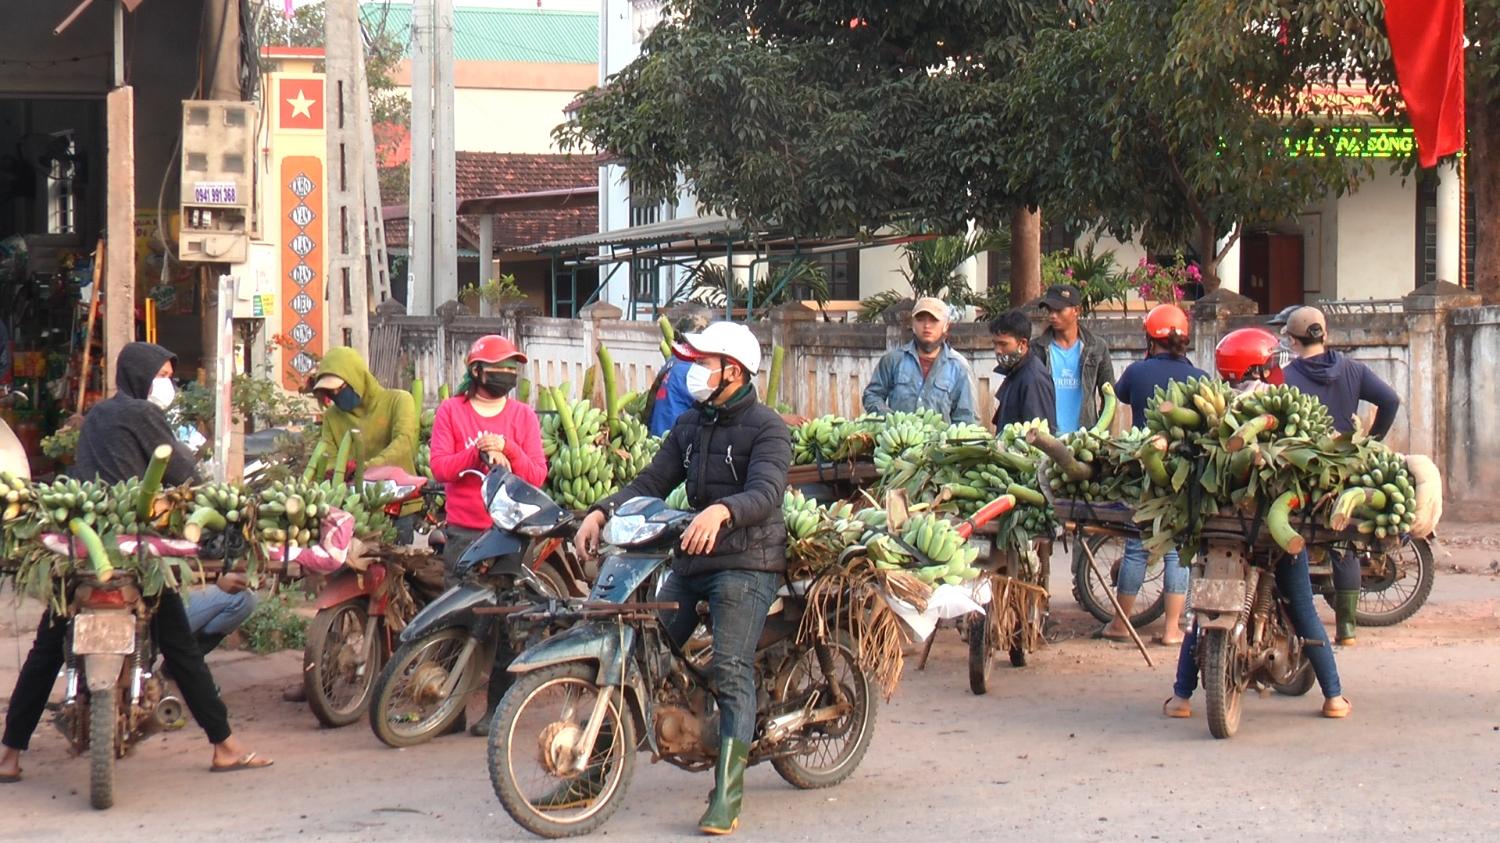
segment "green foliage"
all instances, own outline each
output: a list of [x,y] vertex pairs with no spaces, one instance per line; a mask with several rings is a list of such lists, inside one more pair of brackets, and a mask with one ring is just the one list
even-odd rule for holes
[[1087,316],[1102,305],[1112,301],[1124,305],[1129,287],[1127,276],[1118,269],[1113,251],[1096,252],[1096,242],[1091,240],[1082,251],[1060,250],[1043,256],[1041,264],[1042,288],[1057,284],[1074,284],[1082,294],[1081,313]]
[[460,299],[481,299],[493,307],[497,307],[508,301],[525,300],[528,296],[519,288],[514,274],[508,273],[487,281],[481,285],[469,284],[459,292]]
[[689,270],[689,283],[680,288],[682,296],[674,298],[674,304],[684,298],[717,308],[723,308],[733,300],[733,306],[742,307],[752,302],[754,311],[750,318],[782,304],[809,298],[823,304],[829,300],[828,280],[821,264],[801,257],[782,262],[774,262],[756,278],[752,288],[747,288],[738,275],[730,276],[722,264],[705,262]]
[[250,616],[239,629],[249,649],[258,654],[266,654],[288,649],[303,649],[306,640],[307,620],[296,611],[295,605],[302,602],[290,586],[283,586],[261,599]]
[[[1077,28],[1043,31],[1014,74],[1005,105],[1006,120],[1031,141],[1010,148],[1006,168],[1012,175],[1011,189],[1037,197],[1052,220],[1084,228],[1103,221],[1103,229],[1121,239],[1137,236],[1150,250],[1168,252],[1191,245],[1213,289],[1212,269],[1221,251],[1215,243],[1237,224],[1275,221],[1295,214],[1320,197],[1341,194],[1374,172],[1368,162],[1353,159],[1284,154],[1287,135],[1307,136],[1318,126],[1357,126],[1367,119],[1355,104],[1339,97],[1311,96],[1320,88],[1381,76],[1389,62],[1389,46],[1380,31],[1383,15],[1380,0],[1296,2],[1277,0],[1230,4],[1185,0],[1108,0],[1077,16]],[[1395,92],[1376,84],[1376,102],[1388,102]]]
[[68,425],[42,440],[41,445],[43,454],[49,458],[56,459],[73,456],[77,449],[81,427]]
[[971,220],[994,229],[1025,199],[1010,191],[999,151],[1013,139],[1001,115],[1005,89],[1002,76],[1039,25],[1062,14],[1062,3],[1013,0],[884,0],[787,0],[671,0],[664,20],[642,43],[640,56],[601,88],[586,92],[572,120],[554,132],[563,149],[603,149],[622,158],[634,197],[646,202],[675,196],[684,179],[705,212],[724,212],[802,235],[862,233],[915,217],[932,230],[962,231]]
[[[287,392],[274,380],[268,376],[235,375],[232,382],[231,407],[236,420],[252,419],[258,427],[279,427],[310,420],[313,414],[307,400],[302,396]],[[180,390],[169,411],[170,416],[178,423],[196,425],[205,430],[211,429],[214,419],[214,394],[209,388],[195,383],[189,383]]]

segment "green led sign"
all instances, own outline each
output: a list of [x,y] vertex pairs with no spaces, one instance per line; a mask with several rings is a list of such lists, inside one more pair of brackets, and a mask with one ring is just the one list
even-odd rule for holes
[[1285,137],[1284,142],[1288,151],[1294,156],[1354,158],[1401,158],[1414,156],[1417,150],[1412,128],[1384,127],[1331,127],[1316,129],[1306,135]]

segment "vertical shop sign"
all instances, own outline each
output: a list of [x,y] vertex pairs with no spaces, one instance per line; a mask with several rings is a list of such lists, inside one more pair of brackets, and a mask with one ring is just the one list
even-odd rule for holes
[[290,358],[284,370],[284,385],[290,389],[300,389],[315,369],[324,349],[323,328],[324,251],[321,221],[323,209],[323,164],[318,158],[309,155],[284,158],[281,169],[282,199],[282,270],[283,334],[291,342],[285,352]]

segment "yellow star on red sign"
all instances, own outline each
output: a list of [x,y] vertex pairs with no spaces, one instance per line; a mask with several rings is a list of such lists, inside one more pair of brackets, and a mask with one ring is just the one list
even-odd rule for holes
[[311,106],[317,101],[306,97],[301,87],[296,90],[296,97],[288,98],[287,101],[292,107],[292,115],[302,117],[311,118]]

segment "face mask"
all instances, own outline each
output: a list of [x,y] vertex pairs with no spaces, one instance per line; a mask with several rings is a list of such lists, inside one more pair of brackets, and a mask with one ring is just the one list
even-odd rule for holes
[[356,409],[361,403],[361,396],[349,385],[345,384],[332,398],[334,406],[345,413],[349,413]]
[[709,382],[713,372],[718,371],[722,373],[722,369],[712,370],[698,363],[693,363],[689,369],[686,378],[686,386],[692,398],[699,403],[709,403],[723,389],[724,385],[722,381],[718,387],[709,386]]
[[164,410],[170,407],[176,396],[175,386],[170,377],[158,377],[153,380],[147,398],[150,402]]
[[492,400],[502,398],[509,394],[515,387],[518,381],[517,373],[509,371],[481,373],[479,384],[479,390]]
[[1017,350],[1001,355],[997,355],[998,364],[996,368],[1002,374],[1009,374],[1017,367],[1024,357],[1024,352]]

